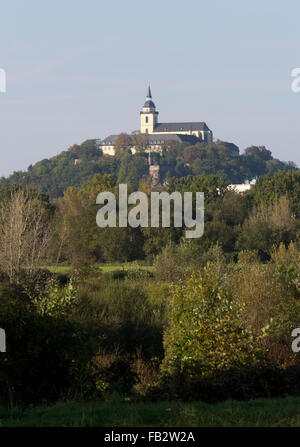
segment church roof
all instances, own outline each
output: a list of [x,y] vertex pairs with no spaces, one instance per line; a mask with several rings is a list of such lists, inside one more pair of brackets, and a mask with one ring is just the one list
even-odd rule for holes
[[147,100],[144,104],[143,108],[144,107],[151,107],[155,108],[155,105],[153,101],[151,100]]
[[205,122],[185,122],[181,123],[159,123],[154,127],[154,131],[157,132],[170,132],[189,131],[196,131],[200,130],[204,131],[208,131],[210,130],[206,124]]
[[120,135],[111,135],[107,137],[100,142],[100,146],[101,146],[104,145],[102,146],[108,145],[106,146],[114,145],[116,141],[119,136]]
[[[194,135],[178,134],[174,134],[162,133],[160,134],[142,134],[147,136],[149,144],[153,145],[157,144],[158,145],[162,144],[166,141],[170,141],[171,140],[176,141],[180,143],[183,142],[187,142],[191,144],[196,144],[201,140]],[[100,146],[114,146],[119,135],[110,135],[104,139],[100,142]]]
[[153,145],[158,144],[156,145],[162,144],[166,141],[170,141],[171,140],[176,141],[179,143],[183,142],[187,142],[191,144],[194,144],[199,143],[200,139],[194,135],[178,134],[174,134],[163,133],[159,134],[148,134],[148,140],[149,144]]

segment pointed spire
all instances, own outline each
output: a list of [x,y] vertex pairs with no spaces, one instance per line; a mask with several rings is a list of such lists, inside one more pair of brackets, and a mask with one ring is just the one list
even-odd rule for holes
[[150,86],[149,84],[147,94],[147,98],[150,98],[148,99],[152,98]]

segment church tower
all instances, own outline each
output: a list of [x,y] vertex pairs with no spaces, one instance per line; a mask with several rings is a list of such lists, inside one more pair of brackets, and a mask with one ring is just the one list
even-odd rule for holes
[[140,113],[140,132],[143,133],[147,133],[151,134],[154,130],[154,128],[157,123],[158,112],[156,110],[154,102],[152,101],[152,97],[150,87],[149,85],[147,93],[146,102],[145,102],[141,112]]

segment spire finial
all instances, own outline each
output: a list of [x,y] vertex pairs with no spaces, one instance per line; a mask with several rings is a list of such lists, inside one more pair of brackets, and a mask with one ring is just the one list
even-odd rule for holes
[[149,83],[147,94],[147,98],[150,98],[148,99],[152,98],[150,86],[150,85]]

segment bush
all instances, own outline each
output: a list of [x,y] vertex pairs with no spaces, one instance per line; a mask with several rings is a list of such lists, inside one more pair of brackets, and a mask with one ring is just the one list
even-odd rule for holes
[[136,375],[132,369],[131,357],[127,354],[122,354],[117,350],[111,353],[107,353],[101,349],[98,354],[93,357],[90,363],[90,368],[93,381],[95,385],[95,392],[97,396],[102,397],[110,393],[116,392],[122,394],[129,394],[132,390],[132,388],[137,379]]
[[77,290],[72,281],[62,288],[59,283],[54,280],[49,283],[46,291],[33,298],[33,303],[34,303],[39,314],[52,316],[61,318],[66,316],[70,311],[74,305],[76,305],[77,294]]
[[244,325],[241,319],[243,305],[232,293],[228,285],[228,275],[220,270],[219,266],[208,263],[204,270],[203,274],[195,273],[183,283],[173,287],[173,303],[169,325],[164,335],[165,358],[163,362],[162,369],[172,375],[182,371],[191,376],[203,377],[212,374],[217,371],[235,368],[242,368],[252,366],[258,363],[261,354],[254,333]]
[[171,376],[166,374],[160,381],[159,384],[155,384],[147,390],[146,399],[154,401],[181,399],[185,401],[193,401],[198,400],[212,403],[227,400],[248,400],[263,397],[273,397],[300,394],[300,368],[296,366],[281,369],[270,365],[268,366],[258,366],[239,369],[234,368],[222,371],[216,371],[211,375],[204,377],[194,376],[190,376],[184,373],[177,373]]
[[162,320],[164,309],[160,303],[151,303],[147,296],[147,287],[142,284],[126,280],[114,280],[104,277],[99,288],[95,290],[90,290],[84,285],[79,288],[79,298],[78,305],[74,310],[74,318],[87,326],[97,341],[99,346],[109,352],[113,352],[116,348],[122,353],[134,353],[137,348],[141,347],[145,355],[151,356],[155,355],[162,356],[163,352],[162,343]]
[[258,252],[255,250],[241,250],[238,254],[238,264],[243,265],[255,264],[259,263],[259,259]]
[[275,265],[275,270],[279,280],[280,280],[284,287],[288,290],[289,294],[293,294],[296,298],[300,298],[300,252],[299,248],[295,244],[291,242],[287,248],[283,243],[277,249],[275,246],[271,253],[271,259]]
[[68,393],[77,391],[80,387],[80,383],[86,370],[85,366],[91,353],[90,345],[88,336],[81,325],[72,323],[67,320],[39,314],[24,291],[20,286],[5,286],[0,292],[0,327],[5,328],[7,340],[7,352],[1,354],[0,359],[1,372],[0,377],[0,400],[3,405],[10,405],[34,403],[44,401],[53,401]]
[[134,386],[135,398],[144,398],[149,392],[152,388],[158,385],[159,381],[159,373],[160,359],[156,357],[146,361],[143,357],[141,350],[137,350],[136,356],[134,358],[132,364],[132,369],[135,374],[136,378],[136,382]]
[[259,331],[270,322],[270,318],[275,317],[275,308],[280,302],[285,301],[291,297],[278,279],[272,268],[268,265],[262,265],[258,263],[248,264],[239,265],[240,268],[230,277],[230,286],[233,292],[245,306],[242,315],[242,319],[247,328],[251,328]]
[[201,265],[199,254],[199,249],[189,241],[183,241],[178,245],[171,243],[165,246],[162,251],[156,258],[154,263],[155,269],[155,276],[159,281],[175,282],[183,280],[186,274]]
[[182,240],[179,245],[171,244],[167,245],[162,251],[161,254],[156,257],[154,265],[155,265],[155,276],[159,281],[176,282],[183,280],[187,275],[204,267],[209,261],[220,266],[226,264],[226,258],[222,249],[218,243],[212,246],[206,251],[201,250],[201,247],[189,240]]

